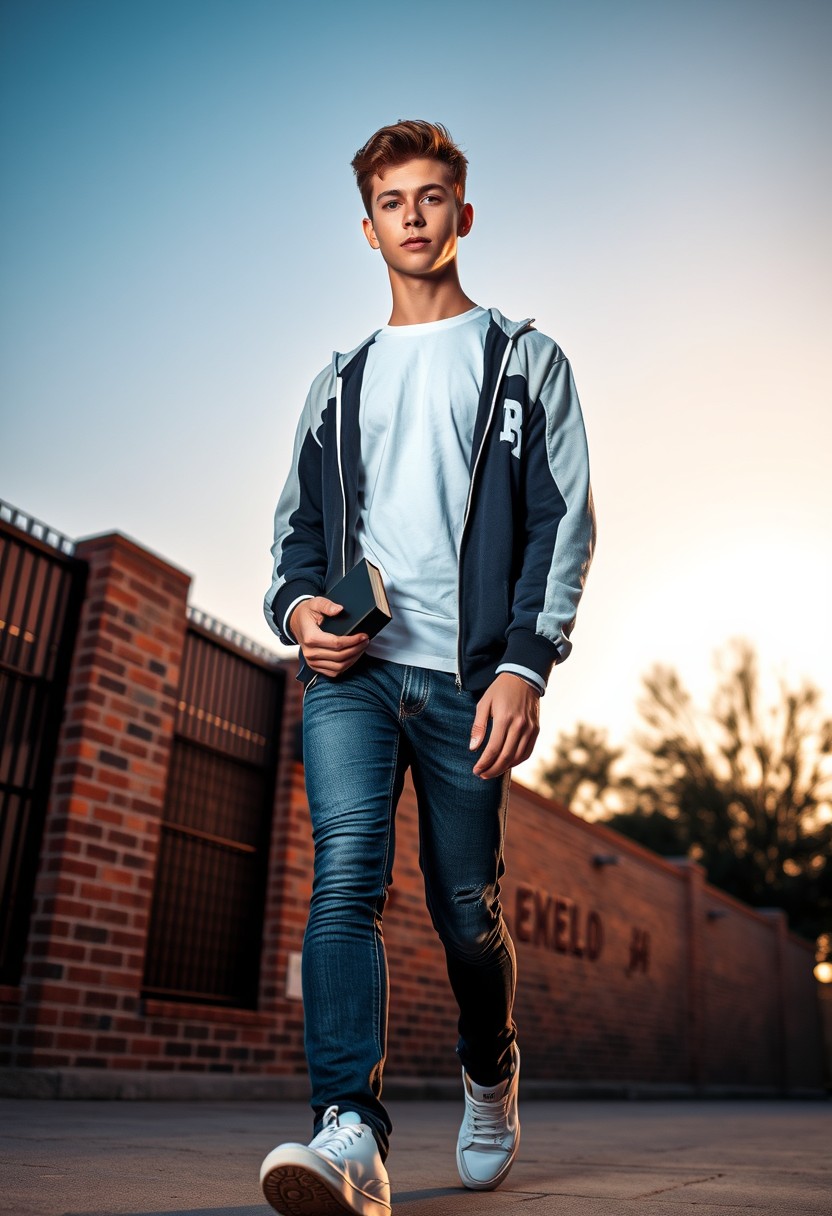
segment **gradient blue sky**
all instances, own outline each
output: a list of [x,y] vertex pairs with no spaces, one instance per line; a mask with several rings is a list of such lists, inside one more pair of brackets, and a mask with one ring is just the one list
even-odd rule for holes
[[622,738],[632,724],[640,674],[656,659],[674,663],[698,693],[710,687],[712,652],[733,635],[752,638],[770,675],[810,676],[832,694],[830,306],[830,63],[832,4],[811,2],[538,2],[398,5],[286,4],[273,0],[5,0],[0,7],[0,496],[73,536],[122,530],[194,574],[192,602],[267,645],[273,642],[259,607],[270,575],[271,520],[307,385],[335,348],[348,349],[388,318],[384,265],[365,245],[349,160],[374,128],[405,115],[443,120],[470,155],[469,195],[478,216],[460,258],[467,293],[515,318],[531,316],[563,346],[573,364],[590,435],[600,540],[569,662],[555,673],[543,706],[547,737],[583,718]]

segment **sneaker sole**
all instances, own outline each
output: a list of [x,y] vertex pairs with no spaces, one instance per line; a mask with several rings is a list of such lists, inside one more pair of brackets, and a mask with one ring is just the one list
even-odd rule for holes
[[270,1169],[265,1168],[261,1175],[261,1185],[265,1198],[280,1216],[391,1216],[391,1207],[353,1188],[335,1170],[331,1179],[316,1167],[314,1171],[299,1161],[286,1161],[283,1153],[284,1160]]

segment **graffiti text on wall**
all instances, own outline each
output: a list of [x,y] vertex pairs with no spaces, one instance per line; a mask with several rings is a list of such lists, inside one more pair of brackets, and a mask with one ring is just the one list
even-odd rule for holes
[[[593,962],[599,959],[604,947],[604,927],[600,913],[594,909],[586,910],[571,899],[520,883],[517,889],[513,930],[518,941],[558,953],[586,959]],[[624,971],[628,975],[649,973],[650,958],[650,933],[644,929],[633,926],[628,947],[628,961]]]

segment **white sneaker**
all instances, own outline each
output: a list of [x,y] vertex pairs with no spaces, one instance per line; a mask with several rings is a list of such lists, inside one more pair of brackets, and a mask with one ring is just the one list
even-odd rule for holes
[[508,1078],[495,1087],[480,1087],[463,1071],[465,1111],[458,1139],[456,1157],[459,1174],[465,1187],[477,1190],[491,1190],[497,1188],[505,1179],[515,1159],[519,1145],[520,1127],[518,1112],[518,1097],[520,1054],[515,1043],[513,1072]]
[[260,1183],[267,1201],[281,1216],[341,1216],[344,1212],[360,1216],[390,1216],[391,1208],[389,1180],[373,1133],[356,1112],[346,1111],[339,1115],[338,1106],[332,1106],[325,1113],[322,1129],[307,1146],[297,1143],[282,1144],[269,1153],[261,1166]]

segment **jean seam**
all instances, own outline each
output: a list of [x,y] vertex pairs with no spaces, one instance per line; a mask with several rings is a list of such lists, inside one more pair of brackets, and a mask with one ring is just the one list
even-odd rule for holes
[[[387,876],[389,864],[393,814],[393,794],[398,766],[400,739],[397,734],[394,747],[387,798],[387,829],[381,879],[382,893],[386,900]],[[376,994],[374,1014],[374,1027],[379,1060],[383,1061],[385,1055],[381,1032],[382,1000],[382,962],[380,956],[380,936],[377,931],[373,936],[376,967]]]

